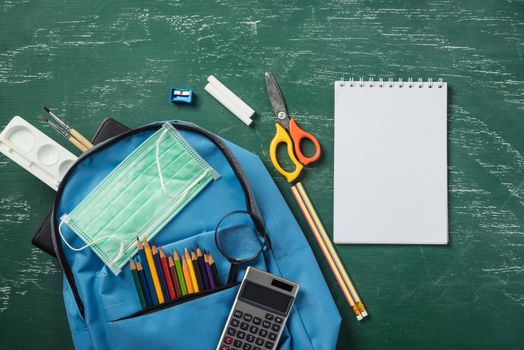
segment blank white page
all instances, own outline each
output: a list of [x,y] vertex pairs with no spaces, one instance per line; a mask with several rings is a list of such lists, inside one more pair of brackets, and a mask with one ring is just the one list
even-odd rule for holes
[[349,82],[336,81],[335,86],[335,155],[334,178],[334,243],[381,244],[448,244],[447,180],[447,84],[440,82]]

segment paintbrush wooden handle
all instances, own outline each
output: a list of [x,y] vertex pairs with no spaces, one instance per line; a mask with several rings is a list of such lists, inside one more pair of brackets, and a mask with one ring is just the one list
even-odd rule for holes
[[70,129],[72,130],[69,130],[70,134],[75,138],[88,149],[92,148],[93,146],[93,144],[79,133],[79,132],[74,129]]
[[69,136],[68,139],[73,145],[83,152],[87,151],[89,149],[81,143],[77,139],[72,136]]

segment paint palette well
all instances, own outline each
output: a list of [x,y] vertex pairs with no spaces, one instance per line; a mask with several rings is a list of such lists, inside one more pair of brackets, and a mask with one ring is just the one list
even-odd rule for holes
[[57,190],[59,184],[63,177],[76,160],[77,157],[19,116],[15,116],[0,134],[0,152],[8,157],[23,167],[42,181],[55,190]]

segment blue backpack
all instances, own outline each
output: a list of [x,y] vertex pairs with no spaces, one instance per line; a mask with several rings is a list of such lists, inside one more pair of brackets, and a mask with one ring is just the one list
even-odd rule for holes
[[[53,244],[64,275],[63,291],[66,311],[76,349],[215,349],[239,286],[237,282],[215,290],[193,294],[142,310],[133,283],[131,272],[126,268],[116,277],[89,248],[75,253],[62,242],[57,229],[60,217],[65,213],[71,212],[124,158],[161,127],[162,123],[154,123],[130,131],[101,143],[82,155],[65,176],[58,190],[52,215]],[[214,242],[214,232],[217,222],[227,213],[236,210],[248,210],[261,230],[266,230],[270,240],[270,248],[263,252],[251,265],[299,283],[300,290],[280,340],[280,349],[335,349],[341,319],[315,258],[300,228],[260,159],[255,155],[193,124],[175,121],[171,123],[204,159],[221,174],[221,178],[211,183],[154,237],[152,244],[163,246],[166,251],[175,248],[200,246],[212,251],[222,281],[226,280],[230,264],[219,252]],[[75,247],[84,243],[64,224],[62,231],[63,237]],[[242,266],[239,279],[247,266]]]

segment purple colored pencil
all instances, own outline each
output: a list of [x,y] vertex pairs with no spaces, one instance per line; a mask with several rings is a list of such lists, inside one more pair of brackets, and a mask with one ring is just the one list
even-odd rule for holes
[[208,255],[204,253],[204,263],[206,272],[210,286],[210,289],[213,289],[217,287],[215,283],[214,278],[209,261]]

